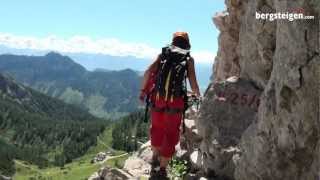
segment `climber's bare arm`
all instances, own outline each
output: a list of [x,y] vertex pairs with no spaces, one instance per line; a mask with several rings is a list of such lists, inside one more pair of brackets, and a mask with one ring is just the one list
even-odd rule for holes
[[202,95],[200,93],[199,87],[197,81],[195,70],[194,60],[192,57],[188,62],[188,77],[190,85],[192,90],[194,94],[198,96]]
[[160,60],[160,56],[158,56],[154,62],[150,65],[144,73],[144,74],[141,86],[141,90],[144,90],[146,87],[147,81],[150,75],[150,73],[155,71],[158,67]]

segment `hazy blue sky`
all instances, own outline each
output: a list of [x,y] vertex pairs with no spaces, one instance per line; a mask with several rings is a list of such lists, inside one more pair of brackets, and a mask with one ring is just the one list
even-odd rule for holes
[[0,11],[0,19],[1,23],[0,28],[0,33],[8,33],[15,36],[25,36],[39,38],[45,38],[46,36],[53,35],[60,38],[69,38],[75,36],[86,36],[94,39],[109,38],[114,38],[124,42],[135,43],[142,43],[154,48],[158,48],[169,42],[174,31],[181,30],[188,31],[190,34],[191,42],[195,51],[209,51],[216,54],[217,48],[217,40],[218,32],[212,22],[212,17],[216,11],[220,11],[224,9],[224,0],[160,0],[156,1],[148,0],[49,0],[7,0],[1,2]]

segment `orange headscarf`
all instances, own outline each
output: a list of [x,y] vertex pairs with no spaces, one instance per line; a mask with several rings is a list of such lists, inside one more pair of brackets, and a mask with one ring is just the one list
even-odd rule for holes
[[177,37],[181,37],[185,39],[185,41],[186,39],[188,43],[190,43],[189,40],[189,36],[187,32],[175,32],[173,35],[173,39]]

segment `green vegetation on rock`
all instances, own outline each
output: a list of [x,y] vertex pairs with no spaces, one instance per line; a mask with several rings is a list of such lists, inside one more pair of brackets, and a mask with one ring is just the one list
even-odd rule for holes
[[186,175],[188,170],[187,161],[185,160],[180,160],[176,158],[174,158],[170,161],[169,166],[169,173],[172,179],[177,179],[175,178],[182,179],[183,179],[185,175]]

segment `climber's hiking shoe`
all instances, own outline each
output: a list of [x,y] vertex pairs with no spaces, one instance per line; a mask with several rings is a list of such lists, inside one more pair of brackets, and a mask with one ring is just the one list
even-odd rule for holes
[[149,180],[170,180],[167,175],[167,173],[166,168],[159,168],[159,169],[158,171],[154,171],[154,174],[150,176]]
[[160,171],[160,160],[159,162],[158,157],[154,157],[152,158],[151,167],[150,176],[152,177],[157,176],[158,171]]
[[168,179],[166,168],[160,168],[159,172],[158,173],[158,180],[169,180],[169,177]]

